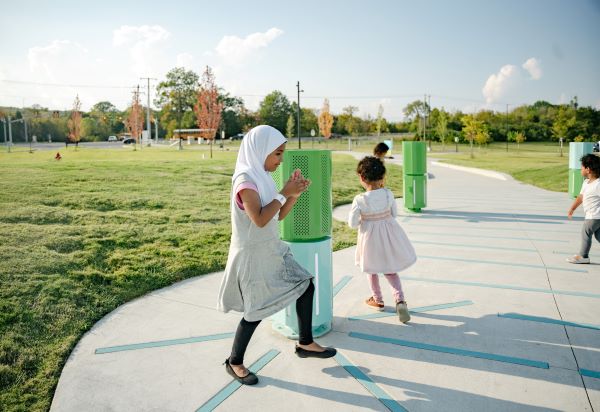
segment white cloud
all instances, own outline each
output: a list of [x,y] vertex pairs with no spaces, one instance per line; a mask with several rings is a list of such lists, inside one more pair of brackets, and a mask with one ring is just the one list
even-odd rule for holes
[[113,45],[117,47],[128,47],[131,60],[130,70],[137,76],[156,75],[160,63],[164,58],[161,54],[161,47],[170,36],[169,32],[161,26],[157,25],[150,26],[146,25],[138,26],[131,26],[125,25],[113,31]]
[[84,57],[88,54],[88,50],[84,47],[77,43],[66,40],[54,40],[47,46],[36,46],[29,49],[27,58],[29,64],[29,68],[32,73],[37,72],[42,72],[51,79],[54,79],[52,67],[58,62],[68,60],[76,61]]
[[488,104],[493,103],[507,94],[511,88],[515,85],[518,75],[517,67],[509,64],[504,66],[503,66],[497,74],[493,74],[489,76],[482,90],[482,92]]
[[258,50],[265,48],[274,40],[281,35],[283,31],[274,27],[263,33],[260,32],[251,34],[243,38],[235,36],[226,36],[222,38],[216,47],[215,50],[220,57],[228,64],[239,64],[243,62]]
[[194,56],[188,53],[181,53],[177,55],[176,60],[176,67],[183,67],[191,71],[194,67]]
[[533,80],[539,80],[542,76],[542,70],[540,66],[540,61],[533,57],[531,57],[524,63],[523,63],[522,67],[528,72]]

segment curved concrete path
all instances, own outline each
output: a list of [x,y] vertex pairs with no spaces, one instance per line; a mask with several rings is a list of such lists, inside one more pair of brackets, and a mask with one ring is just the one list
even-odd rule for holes
[[[229,350],[240,314],[223,314],[214,310],[221,273],[200,276],[157,291],[122,306],[97,323],[79,342],[64,368],[52,404],[51,411],[141,411],[252,410],[434,411],[445,410],[532,411],[541,410],[600,411],[600,249],[596,242],[592,248],[592,265],[576,266],[564,262],[567,256],[578,249],[582,213],[572,222],[564,217],[571,200],[564,194],[545,191],[510,179],[504,180],[431,164],[428,206],[422,214],[403,213],[398,219],[413,242],[419,256],[417,264],[401,275],[409,307],[414,310],[411,322],[402,326],[392,314],[391,295],[384,280],[382,286],[390,316],[375,318],[362,302],[369,294],[366,279],[353,264],[354,247],[334,253],[334,283],[339,291],[334,299],[334,330],[318,341],[338,347],[340,356],[328,360],[300,359],[293,354],[293,342],[272,331],[268,319],[257,330],[246,355],[246,364],[260,363],[259,385],[236,389],[221,365]],[[345,221],[347,206],[336,209],[333,216]]]

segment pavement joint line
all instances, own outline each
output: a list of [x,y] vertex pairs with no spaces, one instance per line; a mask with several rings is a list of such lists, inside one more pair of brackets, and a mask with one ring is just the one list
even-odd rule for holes
[[480,287],[503,289],[551,294],[575,296],[587,297],[596,299],[600,299],[600,294],[595,294],[586,292],[568,291],[547,289],[535,288],[531,288],[509,285],[495,284],[475,282],[459,281],[448,280],[428,278],[423,278],[411,276],[402,276],[402,280],[406,280],[426,282],[432,283],[449,284]]
[[155,341],[131,344],[121,345],[108,347],[98,348],[95,350],[95,354],[103,354],[116,352],[151,348],[169,346],[202,342],[224,339],[233,338],[235,334],[232,332],[226,333],[185,338],[172,339],[159,341]]
[[371,335],[357,332],[349,332],[348,336],[360,339],[409,347],[413,348],[469,357],[491,360],[506,363],[517,364],[530,367],[534,367],[544,369],[549,369],[549,364],[546,362],[527,359],[490,353],[467,350],[453,347],[443,346],[404,340],[375,335]]
[[538,253],[538,249],[516,248],[503,247],[480,245],[455,243],[434,242],[414,240],[413,239],[412,243],[424,244],[433,245],[439,245],[447,247],[461,247],[485,249],[500,250],[521,252]]
[[[465,306],[474,304],[469,300],[463,301],[443,304],[433,305],[414,308],[409,310],[410,313],[418,313],[438,310],[457,307]],[[378,312],[362,315],[348,317],[348,320],[360,320],[378,318],[396,316],[396,312]]]
[[564,240],[548,239],[532,238],[522,237],[500,236],[478,235],[463,235],[452,233],[439,233],[431,232],[413,231],[407,230],[408,233],[415,235],[422,235],[445,236],[459,237],[478,238],[500,239],[513,240],[520,240],[527,241],[546,242],[569,243],[571,242]]
[[583,269],[568,269],[564,268],[541,265],[524,264],[512,263],[497,261],[482,260],[461,258],[446,257],[438,256],[422,255],[418,255],[418,258],[430,259],[439,260],[445,260],[467,262],[487,264],[493,265],[508,266],[517,267],[534,268],[538,269],[562,271],[571,272],[584,273],[588,273],[588,271]]
[[408,412],[408,410],[403,407],[380,387],[367,375],[338,351],[334,358],[339,364],[375,397],[392,412]]
[[352,276],[346,275],[337,283],[336,284],[333,289],[333,295],[334,297],[340,292],[342,288],[346,286],[348,282],[352,279]]
[[600,379],[600,371],[597,371],[579,368],[579,373],[583,376],[585,376]]
[[[236,380],[232,380],[232,381],[196,410],[196,412],[207,412],[212,411],[243,385]],[[272,348],[248,368],[253,373],[257,373],[281,352]]]
[[516,313],[498,313],[498,317],[529,321],[567,326],[583,328],[598,330],[600,330],[600,325],[589,324],[583,323],[573,322],[567,321],[544,317],[533,316]]
[[[475,230],[498,231],[508,231],[524,233],[534,232],[549,233],[558,234],[557,230],[552,230],[530,229],[525,230],[521,229],[503,228],[495,228],[475,226],[473,227],[462,226],[456,225],[424,224],[421,222],[410,222],[416,224],[422,227],[429,226],[439,228],[444,227],[459,230]],[[560,231],[561,234],[577,234],[581,231],[570,231]],[[412,217],[402,221],[408,223],[412,218]],[[479,224],[481,222],[475,222]]]
[[166,297],[158,295],[159,294],[153,293],[149,293],[148,296],[159,299],[161,299],[172,302],[192,306],[198,308],[207,309],[215,311],[216,310],[214,306],[210,307],[210,306],[199,305],[194,303],[184,301]]

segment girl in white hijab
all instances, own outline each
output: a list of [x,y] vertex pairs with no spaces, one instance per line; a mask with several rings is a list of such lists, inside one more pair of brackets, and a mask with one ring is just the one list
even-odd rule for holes
[[240,148],[232,181],[231,204],[232,234],[228,260],[219,293],[218,309],[224,312],[237,311],[244,314],[237,329],[233,344],[231,355],[225,362],[226,371],[241,384],[254,385],[259,379],[243,365],[243,359],[248,343],[261,320],[283,309],[295,300],[299,329],[299,342],[295,349],[298,356],[326,358],[336,355],[336,349],[322,347],[313,341],[311,326],[314,290],[312,275],[296,262],[288,246],[279,238],[278,221],[284,218],[295,204],[298,197],[307,189],[310,182],[302,176],[299,170],[295,171],[279,193],[269,172],[274,172],[282,161],[287,139],[276,129],[265,124],[254,128],[244,137]]

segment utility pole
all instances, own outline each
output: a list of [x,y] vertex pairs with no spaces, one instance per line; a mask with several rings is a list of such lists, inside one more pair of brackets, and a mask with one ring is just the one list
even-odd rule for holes
[[298,80],[297,85],[297,124],[298,144],[299,144],[298,148],[301,149],[300,125],[300,93],[305,91],[300,89],[300,84]]
[[150,80],[156,80],[158,79],[146,77],[148,78],[141,78],[141,80],[147,80],[147,109],[146,124],[146,128],[148,135],[149,142],[151,139],[151,134],[150,113]]
[[[429,123],[430,117],[430,99],[431,95],[428,95],[427,98],[427,120],[426,125],[430,124]],[[430,139],[429,142],[429,149],[431,152],[431,143],[432,139]]]

